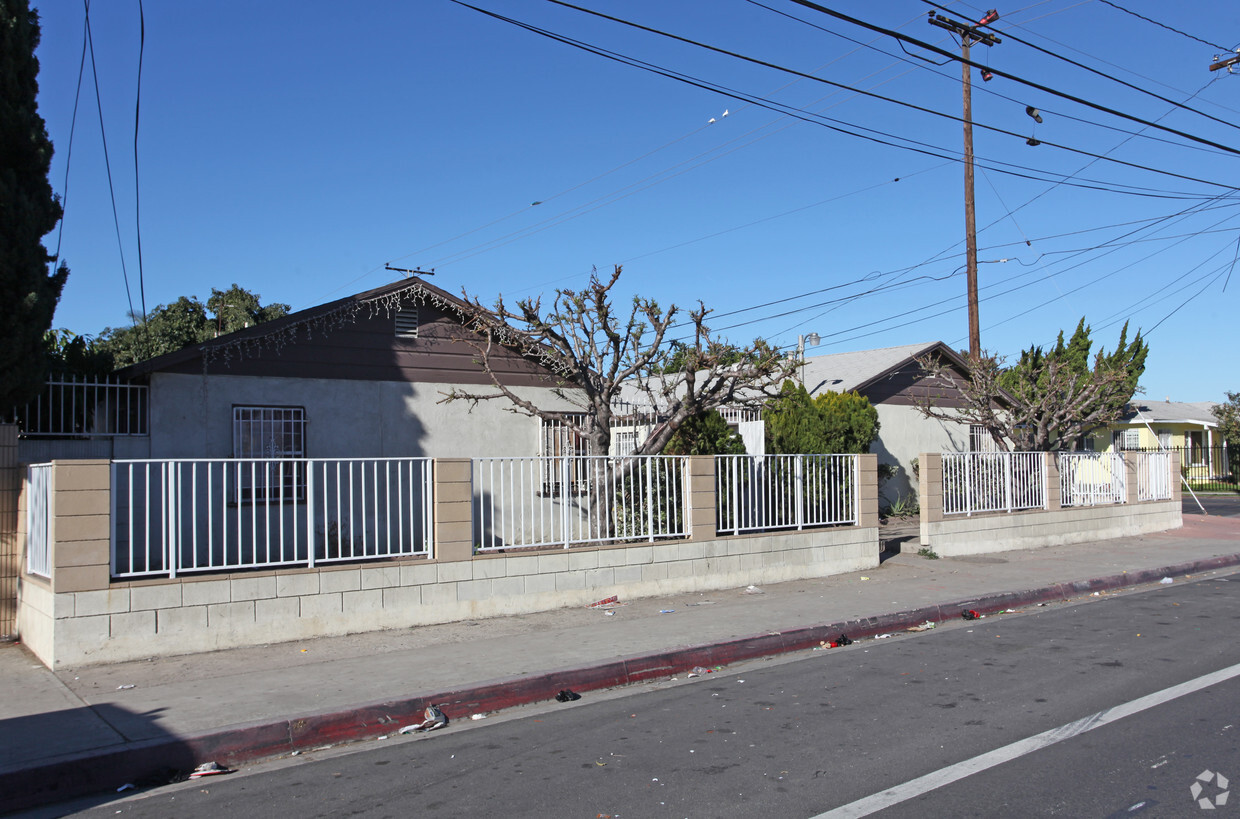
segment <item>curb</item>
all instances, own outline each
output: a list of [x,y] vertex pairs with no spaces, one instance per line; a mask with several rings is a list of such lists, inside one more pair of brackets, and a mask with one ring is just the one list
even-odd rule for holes
[[926,606],[915,609],[647,654],[581,667],[477,684],[416,697],[365,704],[340,711],[305,715],[272,722],[243,725],[186,737],[139,742],[99,753],[81,753],[29,768],[0,773],[0,813],[25,809],[89,794],[111,792],[124,782],[146,787],[166,783],[178,772],[189,771],[202,762],[216,761],[228,766],[358,740],[376,738],[421,719],[424,707],[437,704],[453,719],[467,719],[470,714],[498,711],[551,699],[561,688],[586,691],[630,685],[669,677],[697,666],[715,666],[813,648],[843,633],[856,640],[905,629],[929,620],[936,623],[957,618],[964,608],[985,614],[1044,602],[1065,601],[1094,592],[1154,583],[1164,577],[1176,577],[1240,565],[1240,553],[1185,563]]

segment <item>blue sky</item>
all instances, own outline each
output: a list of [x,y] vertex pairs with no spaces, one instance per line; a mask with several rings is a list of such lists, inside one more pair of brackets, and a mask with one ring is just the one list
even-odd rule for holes
[[[713,327],[736,342],[759,336],[794,347],[799,333],[819,333],[818,354],[939,340],[967,348],[960,122],[961,101],[960,66],[928,51],[782,0],[694,2],[581,0],[589,8],[775,65],[928,109],[920,111],[644,32],[542,1],[475,0],[480,7],[710,85],[700,88],[580,50],[445,0],[348,4],[308,1],[147,3],[135,174],[134,130],[139,48],[139,4],[117,0],[92,6],[91,27],[99,89],[98,103],[88,54],[71,144],[69,140],[85,25],[81,3],[36,3],[43,22],[39,107],[55,144],[52,184],[68,200],[63,230],[46,238],[73,270],[54,323],[84,334],[127,323],[129,309],[238,284],[298,310],[391,281],[383,264],[436,270],[432,281],[449,291],[512,299],[583,285],[591,268],[624,264],[621,293],[716,309]],[[1061,98],[1056,91],[1240,151],[1240,76],[1206,70],[1217,54],[1240,45],[1240,6],[1212,0],[1182,7],[1142,0],[1116,2],[1178,33],[1097,0],[1048,0],[1000,11],[998,47],[973,46],[974,59],[1052,90],[973,75],[982,347],[1013,357],[1031,343],[1048,344],[1083,317],[1094,327],[1095,344],[1113,348],[1123,321],[1149,332],[1151,354],[1142,385],[1149,399],[1219,400],[1240,385],[1235,353],[1240,274],[1233,275],[1240,228],[1240,156]],[[955,52],[947,32],[926,24],[926,2],[837,0],[830,8]],[[985,9],[954,2],[950,15],[975,22]],[[116,205],[113,216],[100,124],[101,106]],[[1092,68],[1095,74],[1036,49],[1034,45]]]

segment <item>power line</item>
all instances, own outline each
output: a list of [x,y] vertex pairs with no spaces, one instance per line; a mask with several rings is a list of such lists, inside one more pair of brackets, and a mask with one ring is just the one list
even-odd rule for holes
[[76,119],[80,97],[87,47],[87,36],[85,26],[83,32],[83,38],[79,69],[66,154],[64,182],[61,200],[61,207],[62,211],[58,231],[55,255],[52,261],[54,265],[61,264],[61,251],[68,197],[69,185],[69,174],[76,123]]
[[141,241],[141,225],[138,140],[139,136],[141,83],[145,37],[144,13],[142,0],[138,1],[140,20],[140,45],[138,59],[137,84],[134,112],[134,138],[133,151],[134,155],[135,203],[135,225],[140,297],[143,325],[146,326],[147,316],[145,297],[143,260]]
[[1098,0],[1106,5],[1177,34],[1200,43],[1210,46],[1221,51],[1229,51],[1230,49],[1202,39],[1128,9],[1115,3],[1110,0]]
[[90,54],[104,155],[105,163],[119,252],[120,260],[129,308],[129,314],[131,318],[135,316],[125,261],[118,214],[107,146],[99,83],[94,53],[89,14],[90,0],[84,0],[86,18],[86,36]]
[[[1143,119],[1044,85],[1007,72],[964,59],[937,46],[902,33],[866,22],[808,0],[789,0],[794,3],[855,25],[893,37],[979,69],[985,69],[993,74],[1093,109],[1157,129],[1240,156],[1240,149],[1234,148],[1166,126],[1159,125]],[[567,5],[560,0],[547,0],[558,4]]]
[[[938,158],[959,160],[941,153],[944,149],[916,140],[828,117],[813,115],[791,106],[771,101],[614,52],[474,6],[460,0],[451,0],[457,4],[564,44],[706,90],[720,93],[842,133],[876,143],[909,150]],[[878,99],[956,122],[963,122],[962,118],[932,109],[859,89],[765,61],[750,57],[569,4],[559,0],[547,0],[554,3],[735,58]],[[1234,191],[1234,186],[1202,179],[1099,155],[1058,143],[1043,141],[1042,144],[1132,168]],[[979,127],[1024,140],[1024,135],[976,122]],[[1198,138],[1193,138],[1229,152],[1240,154],[1240,149],[1229,148]],[[882,135],[885,140],[847,129],[851,128]],[[1024,175],[991,166],[992,170],[1018,176]],[[899,140],[910,144],[898,145],[887,140]],[[914,148],[909,145],[921,145],[933,150]]]
[[[1233,128],[1240,129],[1240,125],[1211,115],[1192,107],[1175,101],[1154,92],[1093,68],[1077,61],[1018,37],[1005,29],[1004,36],[1012,40],[1042,53],[1099,76],[1182,109],[1202,116],[1215,122]],[[947,7],[931,0],[921,0],[926,4],[945,11],[950,11]],[[985,28],[996,28],[990,24],[984,24]]]

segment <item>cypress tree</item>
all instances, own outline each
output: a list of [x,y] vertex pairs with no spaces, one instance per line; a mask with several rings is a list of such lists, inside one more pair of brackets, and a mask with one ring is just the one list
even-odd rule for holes
[[69,272],[63,263],[51,274],[47,267],[51,258],[41,239],[55,227],[63,212],[48,180],[53,148],[37,106],[39,64],[34,54],[40,39],[39,19],[26,0],[0,0],[0,409],[23,404],[40,391],[47,371],[43,335],[51,327],[55,309]]

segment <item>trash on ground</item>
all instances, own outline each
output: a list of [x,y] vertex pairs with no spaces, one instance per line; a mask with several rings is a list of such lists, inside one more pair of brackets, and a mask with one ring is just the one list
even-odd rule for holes
[[695,666],[687,675],[688,678],[698,677],[710,673],[710,669],[700,666]]
[[862,581],[868,581],[870,578],[867,576],[861,576],[859,579]]
[[1001,611],[998,613],[1007,614],[1019,613],[1019,611],[1014,609],[1009,608]]
[[832,647],[839,647],[851,645],[854,641],[845,634],[841,633],[832,644]]
[[590,604],[588,607],[593,608],[615,604],[619,602],[618,596],[611,596]]
[[763,590],[758,587],[754,585],[750,585],[741,593],[750,594],[764,594]]
[[208,776],[232,773],[233,771],[213,761],[200,764],[189,774],[189,778],[192,779]]
[[663,609],[658,612],[661,614],[675,613],[675,609]]
[[471,715],[470,719],[476,721],[481,720],[486,718],[487,714],[478,713],[474,713],[476,714]]
[[126,690],[136,688],[135,684],[127,684],[123,685],[119,685],[116,690]]
[[928,620],[920,624],[906,629],[911,632],[922,632],[933,629],[937,626],[934,622]]
[[603,612],[605,616],[614,616],[615,612],[614,610],[607,610]]
[[969,621],[980,619],[982,616],[975,610],[969,609],[961,612],[961,615],[964,620]]
[[581,699],[581,695],[569,689],[564,689],[557,693],[555,696],[556,701],[563,703],[574,701]]
[[132,783],[127,783],[115,789],[117,793],[122,792],[130,789],[134,789],[135,785]]
[[886,639],[892,636],[890,633],[880,634],[875,636],[874,639]]
[[1169,585],[1174,582],[1172,578],[1168,577],[1163,577],[1158,583],[1165,585]]
[[424,710],[422,722],[402,727],[397,733],[406,734],[417,732],[426,732],[438,729],[447,725],[449,721],[447,717],[441,709],[434,705],[429,705]]

